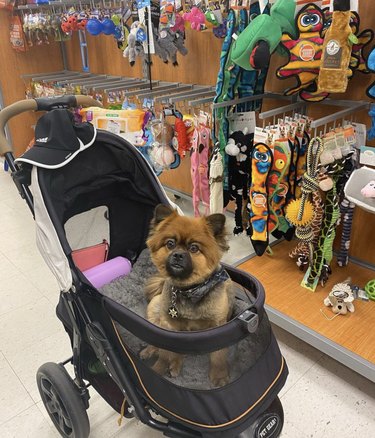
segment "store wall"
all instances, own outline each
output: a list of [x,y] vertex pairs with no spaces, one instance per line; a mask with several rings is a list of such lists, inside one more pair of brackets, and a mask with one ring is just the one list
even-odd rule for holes
[[[21,77],[22,74],[42,72],[48,72],[62,70],[63,68],[60,46],[57,42],[49,45],[38,46],[32,47],[28,52],[16,52],[11,46],[9,40],[9,22],[10,12],[0,9],[0,83],[5,106],[25,98],[25,85]],[[34,113],[29,113],[18,116],[9,123],[14,151],[18,155],[23,152],[30,141],[33,137],[33,131],[31,127],[35,124],[36,117]]]
[[[25,87],[20,75],[27,73],[33,73],[55,71],[63,68],[59,44],[44,45],[39,47],[34,47],[26,53],[16,53],[9,44],[9,13],[0,9],[0,36],[1,40],[0,61],[0,80],[6,105],[24,98]],[[216,83],[222,40],[215,38],[211,31],[197,32],[188,30],[186,43],[189,53],[186,57],[178,56],[180,66],[165,65],[157,57],[153,57],[152,76],[156,79],[189,83],[214,85]],[[123,58],[112,37],[108,36],[93,37],[88,34],[89,61],[91,72],[136,77],[142,77],[142,70],[140,60],[131,68],[127,59]],[[370,263],[375,264],[375,216],[358,209],[355,213],[351,254]],[[35,114],[21,116],[10,124],[14,147],[16,154],[22,153],[33,134],[31,127],[35,122]],[[162,173],[162,182],[184,192],[191,193],[191,184],[188,158],[177,170]],[[358,73],[350,83],[348,92],[344,95],[336,95],[337,99],[353,99],[362,100],[366,99],[365,90],[373,79],[373,75],[363,75]],[[282,59],[273,57],[265,90],[280,92],[291,84],[293,80],[280,81],[274,75],[275,69],[282,64]],[[360,0],[361,29],[375,28],[375,17],[372,0]],[[72,41],[67,42],[68,66],[72,70],[81,70],[81,63],[78,38],[75,34]],[[313,105],[311,114],[317,118],[331,110],[326,106]],[[365,112],[358,115],[358,119],[369,125],[370,121]],[[267,109],[267,103],[263,109]]]

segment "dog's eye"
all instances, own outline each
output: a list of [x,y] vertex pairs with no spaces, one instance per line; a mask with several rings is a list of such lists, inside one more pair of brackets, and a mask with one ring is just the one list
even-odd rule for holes
[[191,244],[189,247],[189,251],[192,253],[196,253],[200,250],[199,249],[198,245],[194,244]]
[[166,244],[167,248],[171,250],[175,248],[176,247],[176,243],[174,239],[170,239],[168,240],[167,240]]

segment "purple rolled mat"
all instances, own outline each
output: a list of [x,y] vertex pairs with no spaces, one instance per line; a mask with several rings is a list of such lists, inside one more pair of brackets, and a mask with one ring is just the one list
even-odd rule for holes
[[94,287],[99,288],[108,283],[119,277],[129,274],[131,270],[132,266],[130,261],[123,257],[119,256],[114,258],[96,266],[85,271],[82,272]]

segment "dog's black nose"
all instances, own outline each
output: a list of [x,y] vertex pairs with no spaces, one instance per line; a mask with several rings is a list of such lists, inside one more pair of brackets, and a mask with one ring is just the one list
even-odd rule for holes
[[176,262],[180,262],[186,259],[186,252],[178,251],[177,251],[172,254],[172,260]]

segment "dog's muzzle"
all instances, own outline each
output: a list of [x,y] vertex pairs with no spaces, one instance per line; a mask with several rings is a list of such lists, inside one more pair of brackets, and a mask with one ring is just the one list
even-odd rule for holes
[[193,268],[191,257],[189,253],[185,251],[173,251],[169,256],[167,260],[166,267],[168,273],[171,277],[175,277],[181,279],[187,278],[192,274]]

